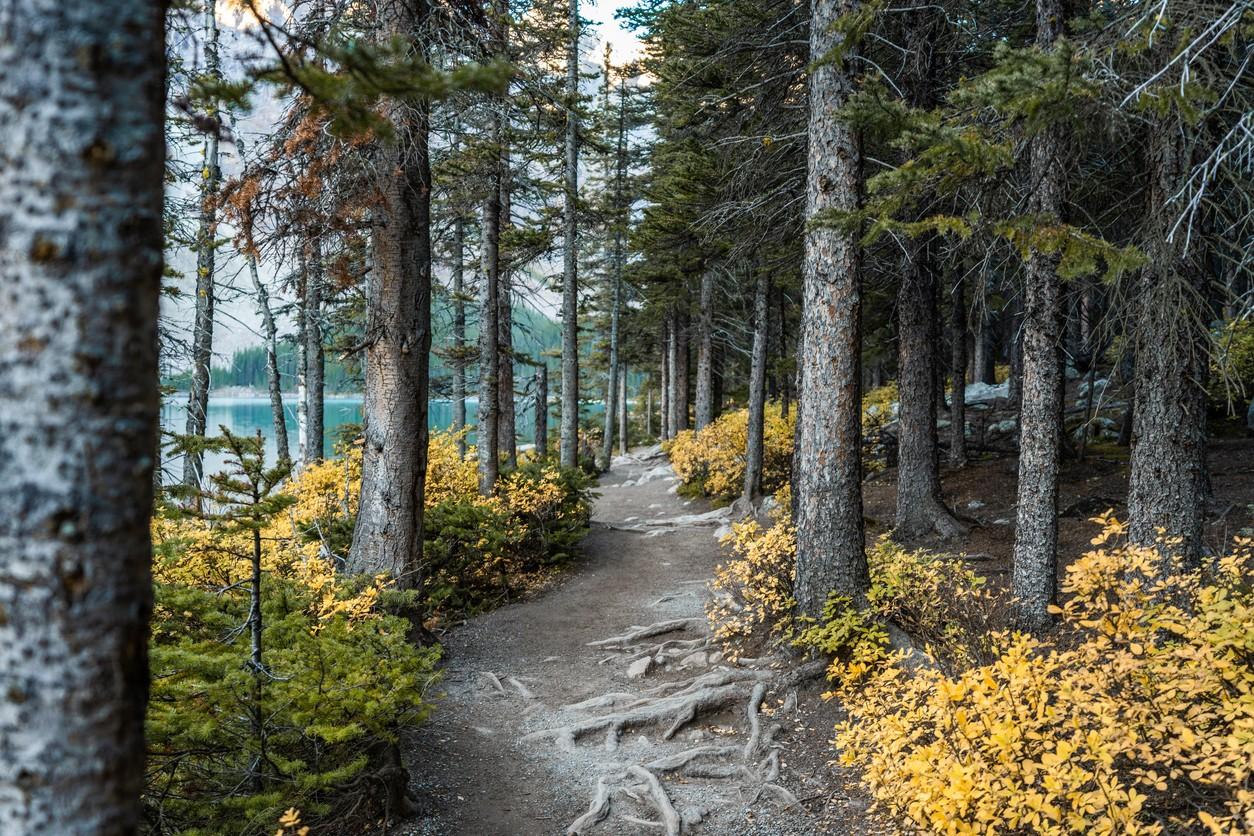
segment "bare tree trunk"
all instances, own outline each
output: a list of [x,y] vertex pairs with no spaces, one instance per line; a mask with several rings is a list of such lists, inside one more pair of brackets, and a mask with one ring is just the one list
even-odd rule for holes
[[250,276],[256,296],[258,311],[261,315],[265,339],[267,379],[276,443],[276,454],[280,464],[290,464],[291,460],[285,410],[282,398],[281,379],[278,366],[277,351],[278,342],[276,325],[270,305],[268,293],[259,276],[256,256],[249,255],[248,260]]
[[668,331],[668,358],[669,364],[668,377],[670,384],[670,391],[668,395],[669,411],[668,421],[670,436],[674,436],[685,427],[681,419],[681,412],[686,406],[686,398],[681,393],[681,382],[686,383],[681,377],[680,369],[686,358],[681,356],[680,347],[680,319],[677,311],[672,310],[669,316]]
[[1150,163],[1148,263],[1141,274],[1136,329],[1135,401],[1129,491],[1129,535],[1132,542],[1150,546],[1160,539],[1159,529],[1168,542],[1163,551],[1181,557],[1187,566],[1198,566],[1201,557],[1203,512],[1209,486],[1206,456],[1205,394],[1204,385],[1207,370],[1205,277],[1187,253],[1183,234],[1170,235],[1176,217],[1172,199],[1188,175],[1190,165],[1179,119],[1164,115],[1155,121],[1150,136]]
[[711,391],[711,420],[717,419],[722,414],[724,380],[723,372],[725,361],[725,353],[721,344],[715,343],[712,354]]
[[675,432],[687,430],[689,426],[689,323],[688,314],[677,315],[675,334],[676,342],[675,349],[674,388],[673,403],[675,415]]
[[[857,607],[863,605],[869,581],[864,545],[861,485],[861,255],[856,232],[807,223],[803,269],[803,346],[800,352],[801,400],[797,426],[795,491],[797,542],[795,593],[801,613],[818,618],[830,593],[846,595]],[[830,56],[838,47],[847,46],[836,24],[841,17],[861,10],[860,0],[811,0],[810,60],[815,64],[809,78],[809,138],[806,211],[807,222],[830,211],[855,211],[861,204],[861,147],[853,128],[837,115],[853,91],[853,71],[846,56],[838,62]]]
[[912,540],[933,531],[948,539],[965,530],[951,514],[942,499],[938,462],[936,376],[938,335],[936,303],[936,280],[930,240],[912,239],[906,243],[907,252],[902,265],[902,278],[897,298],[899,334],[899,369],[900,405],[898,427],[899,453],[895,535]]
[[296,292],[297,303],[295,320],[296,330],[297,428],[298,457],[301,465],[308,461],[309,449],[308,420],[308,367],[307,356],[308,342],[306,336],[307,325],[306,290],[309,279],[309,268],[306,248],[301,247],[298,256],[298,268]]
[[979,313],[976,322],[976,331],[974,336],[972,381],[991,385],[995,384],[995,362],[992,324],[986,302],[981,301],[978,306]]
[[[431,336],[431,275],[429,121],[429,104],[388,102],[388,113],[396,138],[384,148],[380,166],[379,201],[374,211],[375,268],[367,301],[367,340],[365,372],[363,476],[360,503],[348,564],[350,571],[365,573],[387,572],[398,578],[401,588],[416,588],[420,581],[424,503],[429,431],[427,419]],[[425,52],[423,27],[430,9],[426,0],[394,5],[390,22],[394,35],[410,42],[417,53]]]
[[[625,378],[620,372],[620,312],[622,304],[623,276],[625,265],[624,233],[629,209],[626,203],[625,187],[626,167],[626,92],[625,79],[621,79],[619,87],[618,122],[615,161],[615,178],[613,208],[614,226],[612,262],[611,318],[605,425],[602,454],[605,469],[609,469],[613,447],[613,433],[617,410],[621,406],[625,413],[625,382],[621,386],[622,392],[620,397],[620,377]],[[620,432],[623,449],[626,444],[625,419]]]
[[619,381],[619,455],[627,455],[629,442],[628,435],[628,428],[627,375],[628,369],[623,363],[620,368],[618,377]]
[[749,390],[747,441],[745,478],[742,499],[747,508],[751,508],[762,496],[762,479],[764,452],[764,420],[766,393],[766,371],[769,340],[769,306],[770,284],[769,271],[759,268],[756,280],[754,299],[754,332]]
[[[497,329],[498,371],[498,420],[497,433],[498,447],[509,469],[516,469],[518,462],[515,399],[512,299],[512,273],[508,251],[500,254],[501,266],[499,273]],[[503,236],[512,225],[512,173],[507,119],[502,127],[501,164],[500,231]],[[508,29],[504,39],[508,44]],[[509,14],[506,8],[502,14]]]
[[[1057,588],[1057,504],[1063,382],[1060,358],[1062,288],[1057,272],[1058,257],[1034,250],[1029,255],[1026,275],[1022,359],[1022,403],[1019,428],[1020,446],[1017,499],[1017,523],[1013,557],[1013,588],[1017,621],[1022,628],[1033,631],[1047,630],[1052,620],[1047,608],[1055,601]],[[1031,141],[1030,177],[1035,186],[1030,199],[1032,211],[1042,218],[1060,220],[1067,179],[1059,158],[1063,139],[1057,127],[1047,127]],[[1057,39],[1063,35],[1063,0],[1037,0],[1037,48],[1044,52],[1052,50]]]
[[580,33],[579,0],[569,0],[566,107],[565,156],[564,254],[562,312],[562,399],[560,437],[560,463],[562,467],[576,467],[578,463],[579,399],[577,233],[578,229],[577,207],[578,199],[578,155],[579,43]]
[[617,239],[614,260],[615,265],[611,288],[611,315],[609,341],[609,351],[604,420],[604,430],[601,451],[601,468],[605,470],[609,469],[613,449],[614,433],[618,406],[619,350],[619,329],[621,285],[621,262],[618,257],[621,246],[621,239]]
[[697,322],[698,334],[698,344],[695,416],[695,429],[699,431],[704,428],[713,420],[714,414],[712,395],[714,276],[713,268],[707,267],[701,278],[699,309]]
[[663,323],[661,339],[660,406],[660,424],[661,438],[665,440],[671,438],[670,411],[670,402],[671,386],[670,382],[672,358],[671,319],[668,313]]
[[31,0],[0,10],[0,289],[0,509],[0,771],[0,830],[7,834],[74,836],[137,833],[144,780],[144,721],[149,679],[147,643],[151,606],[150,543],[154,460],[159,420],[157,322],[163,240],[165,2]]
[[[479,492],[488,497],[494,492],[499,473],[500,418],[499,401],[500,397],[499,300],[501,266],[500,251],[502,162],[499,154],[493,154],[490,163],[488,192],[482,210],[481,280],[479,290],[479,375],[476,441],[478,460]],[[491,129],[495,141],[499,143],[502,138],[503,126],[500,101],[492,101]]]
[[967,357],[967,319],[965,286],[966,280],[965,265],[960,265],[955,277],[951,300],[951,327],[952,337],[951,366],[952,392],[950,413],[951,425],[949,455],[949,464],[958,469],[967,463],[966,437],[966,415],[965,396]]
[[[216,198],[221,180],[218,132],[210,129],[206,132],[202,170],[200,218],[195,245],[197,256],[196,293],[192,348],[192,368],[185,431],[188,436],[205,437],[207,429],[207,414],[212,364],[215,295],[215,250],[217,223]],[[211,79],[220,79],[219,34],[214,2],[207,2],[204,11],[204,24],[206,76]],[[199,487],[202,476],[203,454],[199,451],[189,451],[184,458],[183,483],[191,488]],[[213,118],[217,119],[216,104],[211,104]]]
[[457,446],[459,458],[464,459],[468,450],[464,432],[467,420],[467,382],[465,350],[466,342],[466,315],[464,273],[465,239],[465,219],[459,215],[454,221],[453,240],[452,284],[453,292],[453,340],[456,356],[453,372],[453,429],[458,435]]
[[309,269],[305,286],[304,310],[305,318],[304,338],[305,388],[307,427],[307,445],[304,458],[305,463],[321,461],[324,454],[324,407],[325,355],[321,325],[321,310],[324,280],[324,268],[320,243],[316,237],[310,243]]
[[652,414],[653,410],[652,389],[650,386],[646,391],[645,418],[645,434],[646,438],[652,438]]
[[547,364],[541,363],[536,370],[535,388],[534,441],[537,456],[545,459],[549,455],[548,446],[548,369]]

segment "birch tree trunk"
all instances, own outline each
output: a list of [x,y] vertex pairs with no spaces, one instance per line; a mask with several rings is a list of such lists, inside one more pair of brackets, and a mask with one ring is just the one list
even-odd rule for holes
[[466,342],[466,314],[464,277],[465,239],[465,219],[459,215],[454,221],[453,238],[453,262],[451,268],[451,280],[453,292],[453,340],[456,356],[453,372],[453,429],[458,435],[457,446],[459,458],[464,459],[467,452],[467,444],[465,439],[467,382],[465,350]]
[[[192,371],[189,392],[185,432],[188,436],[205,437],[207,428],[207,414],[212,362],[215,296],[215,244],[217,225],[216,199],[221,179],[218,133],[214,130],[206,131],[201,174],[200,217],[195,243],[197,257],[195,306],[192,345]],[[216,0],[206,0],[203,15],[205,46],[205,76],[212,81],[220,79],[219,36],[216,14]],[[203,454],[199,451],[189,451],[183,460],[183,483],[190,487],[199,487],[202,476]],[[211,117],[217,118],[216,105],[211,103]]]
[[[861,0],[811,0],[809,107],[805,250],[803,264],[803,345],[799,353],[800,390],[795,461],[795,491],[797,542],[795,593],[801,613],[818,618],[830,592],[846,596],[857,606],[864,605],[868,576],[864,545],[861,485],[861,255],[856,233],[810,222],[830,211],[854,211],[861,203],[861,148],[853,127],[836,115],[853,92],[854,69],[848,62],[850,46],[835,25],[840,16],[861,10]],[[846,53],[842,61],[831,56],[839,48]]]
[[568,14],[567,99],[566,105],[564,227],[565,234],[562,307],[562,396],[559,461],[562,467],[576,467],[578,463],[579,397],[577,236],[578,232],[577,206],[579,177],[578,164],[579,40],[580,34],[579,0],[569,0]]
[[[364,437],[362,490],[348,568],[356,573],[392,573],[401,588],[416,588],[420,579],[423,517],[429,430],[427,421],[431,327],[431,281],[429,103],[387,103],[387,115],[394,129],[394,140],[383,148],[379,171],[379,201],[373,213],[374,267],[367,300],[368,342],[365,360]],[[409,42],[416,53],[425,51],[423,27],[430,9],[426,0],[392,6],[388,21],[393,35]]]
[[1131,466],[1128,504],[1130,541],[1150,546],[1164,537],[1164,551],[1182,558],[1186,566],[1197,567],[1201,558],[1203,513],[1209,485],[1206,455],[1205,397],[1204,381],[1207,372],[1205,278],[1186,251],[1183,231],[1170,236],[1176,219],[1173,198],[1191,170],[1183,130],[1175,116],[1159,116],[1151,128],[1147,263],[1141,274],[1137,296],[1137,310]]
[[699,431],[707,426],[713,420],[714,414],[712,395],[713,342],[714,271],[709,267],[702,274],[701,279],[697,325],[698,333],[698,350],[696,374],[695,429]]
[[159,416],[157,322],[163,243],[165,4],[156,1],[4,0],[0,6],[0,289],[0,508],[0,715],[0,831],[15,835],[91,836],[138,833],[145,764],[144,727],[148,683],[147,638],[151,605],[150,522]]
[[316,237],[310,242],[309,269],[305,285],[304,308],[305,323],[304,336],[306,438],[305,463],[321,461],[324,455],[324,408],[325,354],[321,324],[321,309],[324,286],[324,268],[320,241]]
[[[1052,620],[1047,608],[1055,601],[1057,586],[1057,503],[1063,379],[1060,358],[1062,295],[1057,256],[1033,250],[1029,255],[1025,280],[1022,367],[1016,539],[1014,543],[1012,580],[1017,621],[1023,629],[1039,632],[1048,628]],[[1064,139],[1056,126],[1048,126],[1031,140],[1030,177],[1035,186],[1030,198],[1031,212],[1044,219],[1060,221],[1065,192],[1065,171],[1059,158]],[[1037,0],[1037,49],[1051,51],[1063,33],[1063,0]]]
[[762,479],[764,452],[764,417],[766,394],[766,371],[769,340],[769,306],[770,280],[768,271],[759,268],[755,286],[754,303],[754,334],[749,389],[746,465],[742,499],[747,509],[751,509],[762,496]]

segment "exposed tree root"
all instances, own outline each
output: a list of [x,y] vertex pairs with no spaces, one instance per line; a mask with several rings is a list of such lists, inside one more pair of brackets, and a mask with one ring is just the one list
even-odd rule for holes
[[579,836],[587,831],[591,827],[606,818],[610,810],[610,792],[609,779],[623,778],[624,772],[617,775],[600,776],[597,780],[592,800],[588,811],[577,819],[567,830],[567,836]]
[[625,649],[634,645],[647,638],[696,627],[703,627],[706,619],[697,617],[674,619],[658,622],[650,625],[633,627],[626,634],[588,643],[589,647],[616,649]]
[[644,781],[648,786],[650,798],[660,814],[667,836],[679,836],[682,826],[682,821],[661,783],[653,773],[639,766],[630,766],[627,771],[632,775]]

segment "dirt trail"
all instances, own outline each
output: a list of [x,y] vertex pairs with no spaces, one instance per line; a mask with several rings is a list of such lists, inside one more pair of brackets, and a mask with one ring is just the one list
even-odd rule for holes
[[[470,621],[445,637],[449,659],[442,687],[444,693],[431,720],[406,740],[405,755],[424,814],[399,828],[399,833],[498,836],[562,833],[587,810],[599,777],[700,746],[744,747],[748,732],[744,695],[753,683],[728,683],[713,695],[736,690],[737,705],[699,715],[668,741],[661,740],[665,725],[629,726],[608,742],[603,728],[574,742],[543,733],[597,713],[562,708],[604,694],[678,688],[703,673],[712,679],[766,674],[723,665],[718,655],[683,659],[682,649],[644,678],[628,679],[630,655],[588,645],[639,626],[672,619],[694,618],[690,629],[672,631],[643,642],[654,647],[664,641],[701,643],[706,583],[720,557],[715,534],[723,514],[675,495],[676,481],[664,459],[617,459],[613,472],[602,479],[583,564],[557,588]],[[763,741],[784,766],[767,776],[815,813],[762,786],[764,779],[736,765],[740,779],[707,780],[657,773],[686,832],[709,834],[871,832],[858,822],[866,805],[827,764],[833,708],[820,704],[817,684],[802,686],[798,708],[779,713],[781,742]],[[639,771],[611,779],[612,801],[607,817],[581,832],[592,834],[662,834],[665,812],[651,802]],[[769,711],[780,704],[772,690],[765,705]]]

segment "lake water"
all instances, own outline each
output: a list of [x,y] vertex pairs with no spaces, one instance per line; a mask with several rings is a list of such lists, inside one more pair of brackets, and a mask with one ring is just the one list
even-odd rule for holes
[[[272,463],[276,460],[276,436],[268,397],[221,397],[210,397],[207,419],[208,435],[219,435],[218,427],[224,426],[235,435],[253,435],[260,429],[265,440],[267,462]],[[324,408],[324,451],[330,456],[342,425],[361,423],[362,399],[359,395],[346,397],[326,397]],[[165,400],[162,412],[162,428],[168,431],[183,433],[186,423],[186,393],[179,391]],[[429,403],[429,427],[434,430],[452,427],[453,412],[452,401],[432,399]],[[284,399],[290,451],[294,457],[297,453],[297,401],[293,395]],[[530,441],[534,427],[530,401],[519,401],[516,405],[518,430],[521,438]],[[182,470],[181,457],[170,456],[163,463],[164,481],[168,483],[181,477]],[[205,456],[204,473],[215,473],[223,470],[224,456],[211,452]],[[476,419],[477,403],[472,399],[467,401],[467,422],[473,424]],[[554,414],[550,419],[550,428],[556,428],[557,422]]]

